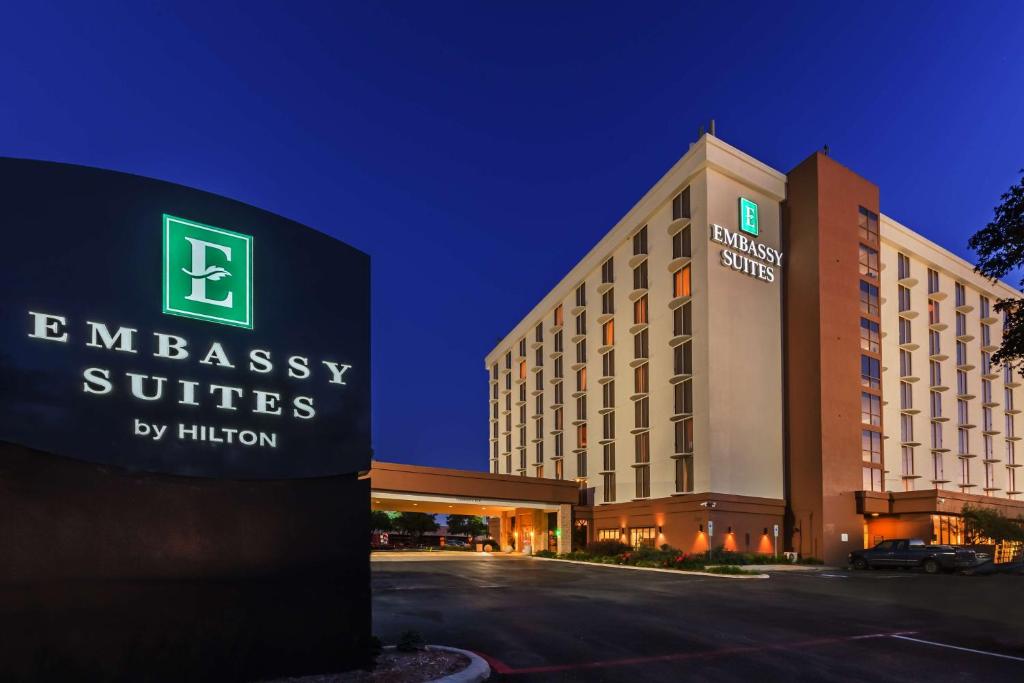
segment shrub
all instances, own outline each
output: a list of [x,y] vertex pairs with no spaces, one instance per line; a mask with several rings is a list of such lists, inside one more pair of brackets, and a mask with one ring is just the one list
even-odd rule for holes
[[596,541],[592,542],[586,546],[585,550],[588,555],[595,556],[616,556],[632,550],[629,546],[618,541],[603,540],[605,541]]
[[535,557],[548,558],[557,558],[558,556],[554,551],[546,550],[540,550],[534,553]]
[[717,566],[706,567],[705,571],[709,573],[720,574],[738,575],[755,574],[757,572],[752,572],[735,565],[715,565]]
[[400,636],[396,648],[402,652],[415,652],[423,649],[425,644],[422,636],[418,631],[412,630],[406,630]]

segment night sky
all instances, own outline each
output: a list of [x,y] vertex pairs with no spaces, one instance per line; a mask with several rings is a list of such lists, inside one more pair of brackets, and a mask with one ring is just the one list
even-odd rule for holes
[[[967,258],[967,237],[991,219],[993,207],[1024,165],[1024,2],[984,3],[984,11],[960,2],[852,3],[842,12],[829,3],[693,3],[490,2],[58,3],[7,3],[0,18],[0,155],[73,162],[142,174],[224,194],[316,227],[369,253],[373,260],[374,448],[379,459],[485,470],[487,461],[486,353],[687,149],[699,126],[714,116],[721,138],[784,172],[827,143],[834,158],[881,186],[882,211]],[[345,306],[345,292],[324,292]]]

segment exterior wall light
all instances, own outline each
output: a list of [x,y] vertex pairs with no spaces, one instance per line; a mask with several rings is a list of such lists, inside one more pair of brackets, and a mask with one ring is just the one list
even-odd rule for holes
[[763,535],[767,536],[768,534],[768,529],[766,526],[763,530]]
[[727,530],[727,533],[732,534],[733,532],[733,527],[731,526],[729,526]]
[[658,526],[658,533],[659,535],[663,534],[663,528],[662,526]]
[[704,532],[704,527],[703,523],[700,523],[698,526],[699,532],[702,533]]

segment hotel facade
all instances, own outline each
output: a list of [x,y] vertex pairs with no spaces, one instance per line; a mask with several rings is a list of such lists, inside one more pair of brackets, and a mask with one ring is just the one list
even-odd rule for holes
[[701,551],[710,546],[765,553],[791,551],[837,564],[851,550],[901,535],[957,543],[964,535],[958,514],[965,503],[995,507],[1015,516],[1023,513],[1016,452],[1020,376],[992,365],[991,356],[1000,343],[1001,321],[992,308],[999,299],[1021,296],[1014,288],[976,276],[970,264],[880,213],[878,187],[818,152],[785,175],[711,135],[704,135],[487,356],[490,473],[576,481],[581,496],[573,516],[573,542],[607,539]]

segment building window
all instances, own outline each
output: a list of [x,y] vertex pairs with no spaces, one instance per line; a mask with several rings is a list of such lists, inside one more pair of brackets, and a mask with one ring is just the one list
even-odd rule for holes
[[959,366],[967,364],[966,355],[966,344],[961,341],[956,341],[956,364]]
[[583,477],[587,476],[587,454],[584,452],[577,454],[577,470],[576,477]]
[[585,395],[577,398],[576,401],[576,410],[577,420],[585,420],[587,417],[587,398]]
[[878,287],[862,280],[860,283],[860,302],[861,312],[866,315],[879,316],[879,292]]
[[564,479],[564,470],[563,461],[560,459],[554,461],[555,471],[555,479],[560,480]]
[[676,492],[681,493],[691,492],[694,490],[693,477],[693,460],[692,456],[684,456],[675,459],[675,488]]
[[634,303],[634,324],[646,324],[648,321],[648,298],[646,294],[637,299]]
[[881,401],[880,397],[863,391],[861,405],[862,413],[861,418],[863,424],[874,426],[881,426]]
[[688,186],[672,199],[672,220],[677,220],[685,218],[690,218],[690,191]]
[[606,314],[609,315],[614,313],[614,289],[610,289],[602,294],[602,314]]
[[577,370],[576,375],[576,391],[581,392],[587,390],[587,369],[584,367]]
[[901,410],[909,410],[913,409],[912,383],[907,382],[900,382],[900,406]]
[[962,370],[957,370],[957,393],[961,396],[969,396],[967,378],[966,372]]
[[689,302],[678,307],[673,310],[673,336],[691,335],[691,327],[691,305]]
[[646,498],[650,497],[650,465],[643,465],[638,467],[634,468],[636,481],[635,482],[635,498]]
[[615,392],[614,390],[615,384],[613,380],[603,385],[602,389],[603,393],[603,408],[610,408],[614,407],[614,396]]
[[581,307],[586,306],[586,294],[585,283],[581,283],[576,289],[575,296],[576,307]]
[[963,456],[970,455],[969,430],[965,427],[958,427],[958,455]]
[[961,307],[966,305],[966,293],[965,286],[961,283],[957,282],[955,285],[955,307]]
[[941,323],[940,308],[940,302],[930,300],[928,303],[929,321],[929,325],[935,325]]
[[650,463],[650,432],[643,432],[635,435],[635,463]]
[[913,421],[911,415],[905,414],[900,416],[901,436],[901,441],[905,444],[916,443],[914,439]]
[[587,324],[586,319],[586,313],[587,312],[583,311],[576,316],[576,321],[575,326],[577,335],[586,335],[586,328]]
[[[608,503],[616,501],[615,490],[615,472],[607,472],[602,475],[603,481],[603,502]],[[606,531],[610,532],[614,535],[609,538],[601,538],[599,535],[599,540],[618,540],[618,530],[601,530],[599,533]]]
[[640,429],[645,428],[649,428],[649,398],[644,397],[635,401],[634,405],[635,411],[635,428]]
[[648,253],[647,244],[647,240],[648,230],[646,225],[636,233],[634,235],[632,239],[633,243],[633,255],[643,255]]
[[556,379],[560,379],[564,377],[563,370],[563,366],[562,357],[560,356],[554,360],[554,376]]
[[928,285],[928,293],[931,294],[939,292],[939,275],[937,271],[929,268],[927,271]]
[[902,349],[900,351],[900,377],[912,377],[912,356],[910,352]]
[[564,324],[563,308],[562,305],[558,305],[554,310],[553,317],[553,324],[556,326],[560,326]]
[[980,305],[980,317],[983,319],[991,317],[990,302],[989,298],[983,295],[981,295],[979,299]]
[[899,330],[899,344],[908,344],[912,343],[912,332],[910,320],[901,317],[898,322]]
[[691,255],[691,246],[690,229],[688,225],[687,227],[674,234],[672,238],[673,252],[673,259],[680,258],[689,258]]
[[564,452],[564,441],[562,432],[555,435],[554,443],[555,449],[555,457],[558,458],[562,457]]
[[863,484],[864,490],[875,491],[883,491],[882,480],[882,471],[880,468],[868,467],[863,467]]
[[905,312],[911,310],[911,304],[910,289],[899,284],[898,289],[898,310],[901,312]]
[[930,391],[930,401],[931,419],[942,418],[942,404],[941,399],[942,395],[941,392],[935,391]]
[[674,394],[674,413],[677,415],[693,413],[692,398],[692,383],[689,379],[675,384],[673,388]]
[[941,423],[937,422],[931,422],[931,448],[934,450],[943,450],[943,432]]
[[585,363],[587,358],[586,353],[586,339],[577,342],[576,347],[576,363]]
[[541,464],[535,466],[535,477],[540,478],[544,478],[544,466]]
[[680,454],[692,454],[694,450],[693,435],[693,422],[692,418],[688,418],[674,422],[674,429],[675,453]]
[[970,459],[966,458],[960,458],[961,467],[960,468],[960,486],[965,488],[971,486],[970,465]]
[[563,338],[562,331],[560,330],[554,334],[554,351],[558,353],[563,352]]
[[904,254],[898,252],[898,279],[902,280],[910,277],[910,259]]
[[525,380],[527,376],[527,365],[525,360],[520,361],[519,368],[519,379]]
[[968,425],[968,404],[966,400],[961,399],[957,399],[957,421],[958,425]]
[[613,412],[609,412],[604,414],[602,417],[603,439],[608,440],[615,438],[615,416]]
[[872,389],[880,389],[880,363],[878,359],[862,355],[861,358],[861,382],[862,386]]
[[939,362],[935,361],[929,361],[930,373],[930,383],[932,387],[942,386],[941,375],[941,366]]
[[691,296],[691,269],[690,265],[686,265],[673,274],[673,297],[684,297]]
[[864,429],[862,431],[862,458],[863,462],[873,464],[881,464],[881,432]]
[[860,275],[870,278],[878,279],[879,263],[878,251],[872,248],[863,245],[859,245],[859,255]]
[[603,470],[608,471],[615,471],[615,443],[608,443],[603,446]]
[[966,315],[958,311],[955,316],[955,331],[957,337],[962,337],[966,336]]
[[872,353],[880,353],[880,332],[879,323],[869,320],[865,318],[861,318],[860,326],[861,340],[861,348]]
[[614,263],[613,258],[609,257],[602,265],[601,272],[601,283],[614,283]]
[[535,342],[539,343],[543,342],[543,328],[542,324],[538,323],[535,328]]
[[946,481],[944,477],[944,465],[942,455],[941,453],[933,453],[933,483],[935,483],[938,488]]
[[648,289],[648,272],[647,261],[645,260],[636,266],[633,270],[633,285],[634,289]]
[[634,336],[634,356],[636,359],[647,358],[649,357],[648,332],[645,328]]
[[675,375],[685,375],[692,374],[692,344],[688,341],[673,347],[673,369]]
[[913,456],[914,452],[912,447],[906,446],[901,448],[902,456],[902,476],[906,477],[910,477],[914,475],[914,458]]
[[[630,532],[631,546],[635,549],[639,549],[643,547],[654,548],[656,541],[656,527],[640,527],[638,528],[631,528]],[[641,489],[638,482],[638,491]],[[638,497],[647,497],[643,496],[638,494]]]
[[634,369],[634,393],[637,394],[647,393],[649,390],[649,364],[645,363],[638,366]]
[[878,215],[868,210],[863,207],[859,207],[859,236],[862,241],[869,243],[877,243],[879,234],[878,229]]
[[603,376],[608,377],[615,375],[614,350],[613,348],[602,355],[602,366]]

